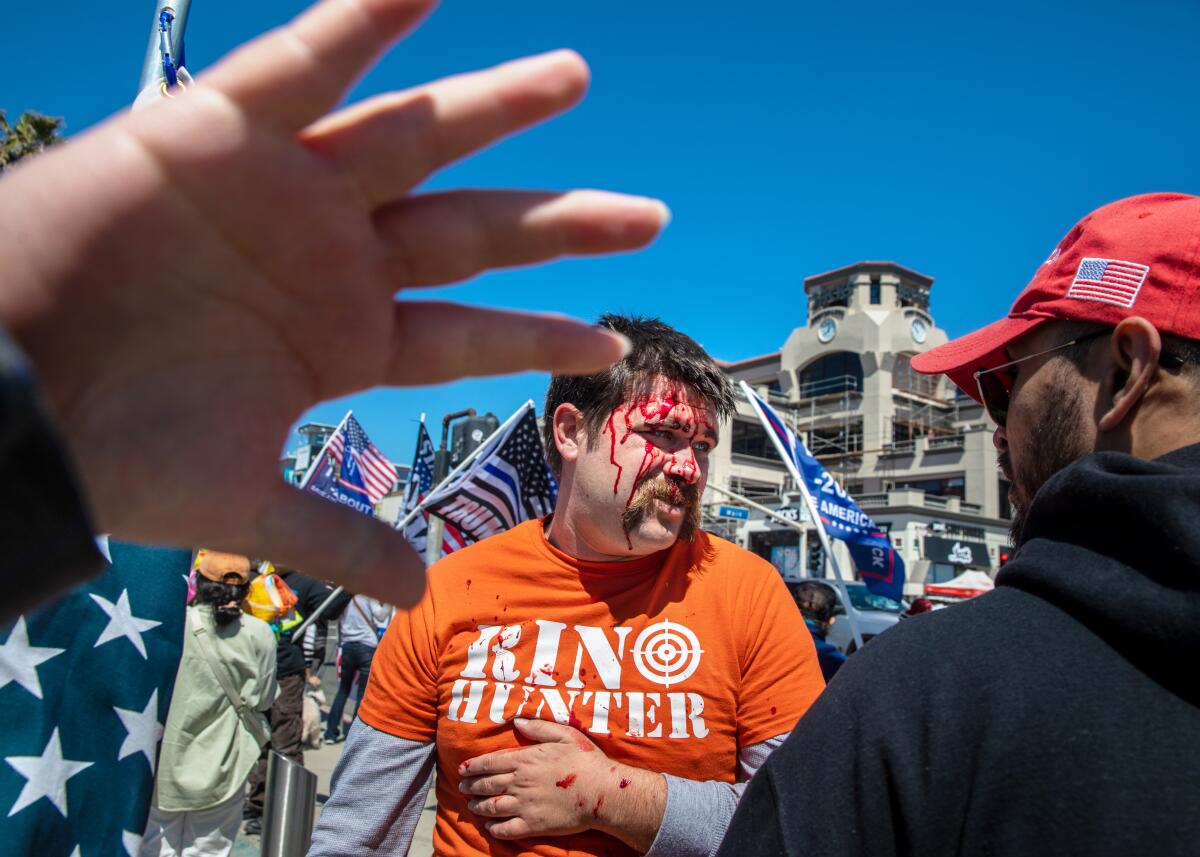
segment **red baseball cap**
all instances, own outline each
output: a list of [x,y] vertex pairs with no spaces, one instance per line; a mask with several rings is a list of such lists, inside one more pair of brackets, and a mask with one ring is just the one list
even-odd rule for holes
[[1014,340],[1051,321],[1068,321],[1115,325],[1127,317],[1142,316],[1161,332],[1200,341],[1200,197],[1173,193],[1155,193],[1131,197],[1108,204],[1087,215],[1067,233],[1016,300],[1006,318],[912,358],[912,368],[924,374],[946,374],[964,393],[979,399],[972,373],[1007,361],[1004,350]]

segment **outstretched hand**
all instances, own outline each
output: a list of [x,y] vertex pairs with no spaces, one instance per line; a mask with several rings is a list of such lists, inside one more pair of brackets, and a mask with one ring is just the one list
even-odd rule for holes
[[423,590],[423,565],[397,531],[281,483],[277,456],[294,419],[317,402],[377,385],[409,385],[532,369],[569,373],[594,371],[620,357],[626,344],[612,334],[564,318],[393,298],[399,289],[455,282],[491,268],[534,263],[559,256],[629,250],[649,243],[666,221],[665,207],[653,200],[596,192],[457,191],[415,194],[412,189],[440,167],[573,105],[587,88],[587,68],[577,55],[561,51],[377,97],[326,116],[364,66],[427,13],[433,0],[324,0],[293,22],[235,51],[179,97],[113,120],[6,175],[0,185],[0,319],[29,353],[79,468],[99,528],[126,539],[236,551],[290,565],[399,605],[412,604]]

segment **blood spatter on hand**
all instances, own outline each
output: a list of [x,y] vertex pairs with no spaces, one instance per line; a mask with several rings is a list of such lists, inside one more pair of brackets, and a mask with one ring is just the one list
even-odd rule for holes
[[564,789],[568,789],[573,785],[576,780],[577,776],[575,773],[571,773],[562,779],[556,781],[556,787]]
[[592,810],[593,818],[599,819],[599,813],[604,801],[604,796],[600,795],[597,800]]
[[619,788],[623,789],[627,788],[630,784],[630,779],[622,777],[619,782]]

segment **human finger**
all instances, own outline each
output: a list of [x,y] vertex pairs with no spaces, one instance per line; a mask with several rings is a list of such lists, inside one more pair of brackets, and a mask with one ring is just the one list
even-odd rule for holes
[[498,796],[472,800],[467,803],[467,808],[475,814],[488,817],[509,817],[517,814],[520,810],[520,801],[512,796],[502,795]]
[[432,8],[436,0],[323,0],[287,24],[239,48],[200,79],[205,85],[220,91],[251,116],[296,132],[332,109],[352,83],[389,44],[416,25]]
[[650,244],[670,219],[670,212],[659,200],[602,191],[571,191],[559,194],[531,191],[451,191],[410,198],[380,210],[376,217],[377,232],[384,243],[386,270],[391,272],[390,287],[429,286],[460,281],[492,268],[509,268],[564,256],[585,256],[631,250]]
[[507,63],[482,71],[450,77],[406,91],[381,95],[339,111],[305,130],[300,138],[310,148],[334,160],[351,179],[363,197],[373,207],[400,198],[436,170],[507,135],[545,119],[577,103],[587,88],[588,68],[580,56],[572,51],[560,50]]
[[530,824],[524,819],[518,816],[498,822],[485,823],[485,827],[491,836],[497,839],[508,840],[527,838],[535,832]]
[[393,348],[383,383],[390,385],[434,384],[462,377],[501,374],[538,369],[559,374],[584,374],[599,371],[628,354],[629,341],[619,334],[563,316],[499,310],[435,301],[400,301],[395,306],[396,320],[393,335]]
[[460,781],[459,790],[463,793],[486,796],[501,795],[506,793],[508,788],[516,778],[511,773],[498,775],[467,777]]
[[263,556],[285,566],[301,569],[315,578],[333,580],[350,591],[369,595],[397,607],[412,607],[420,598],[425,588],[425,565],[400,532],[372,517],[281,482],[271,493],[260,516],[244,529],[248,535],[244,543],[227,546],[233,550],[255,556]]
[[638,249],[652,242],[669,220],[669,211],[660,200],[592,190],[580,190],[561,193],[475,190],[432,193],[412,197],[379,210],[375,219],[377,231],[384,244],[391,288],[439,285],[463,280],[489,269],[525,265],[567,255],[595,255]]
[[574,737],[581,735],[579,731],[567,725],[551,721],[536,719],[515,718],[512,722],[517,732],[530,739],[542,743],[574,743]]
[[525,748],[518,748],[497,751],[469,759],[460,764],[457,771],[460,776],[481,776],[495,774],[511,773],[517,770],[520,761],[529,751]]

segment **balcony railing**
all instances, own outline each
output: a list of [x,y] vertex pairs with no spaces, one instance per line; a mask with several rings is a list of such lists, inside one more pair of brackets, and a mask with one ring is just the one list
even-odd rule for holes
[[855,375],[843,375],[801,383],[798,389],[799,399],[806,399],[835,394],[848,393],[861,394],[862,380]]

